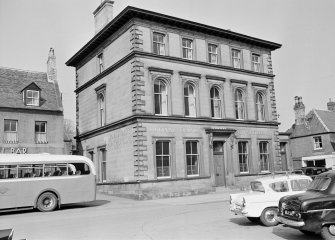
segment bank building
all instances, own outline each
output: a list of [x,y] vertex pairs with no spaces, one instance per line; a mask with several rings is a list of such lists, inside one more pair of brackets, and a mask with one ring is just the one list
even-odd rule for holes
[[233,187],[241,185],[258,176],[282,169],[278,136],[278,126],[271,52],[281,47],[280,44],[237,33],[232,31],[129,6],[116,16],[113,16],[113,1],[105,1],[94,11],[95,25],[95,36],[67,61],[67,66],[75,67],[76,77],[76,107],[78,148],[82,154],[91,158],[97,169],[98,191],[130,196],[140,199],[149,199],[161,197],[187,195],[212,191],[215,186]]

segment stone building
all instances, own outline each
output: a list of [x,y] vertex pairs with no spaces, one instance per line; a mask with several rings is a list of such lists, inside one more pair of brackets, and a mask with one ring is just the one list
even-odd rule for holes
[[54,54],[54,50],[50,48],[47,64],[47,72],[37,72],[0,67],[0,82],[1,86],[0,91],[0,153],[16,153],[20,154],[29,153],[43,153],[64,154],[63,124],[63,110],[61,96],[57,82],[56,69],[56,58]]
[[230,31],[134,7],[126,7],[117,17],[112,17],[113,1],[104,1],[94,13],[96,25],[96,35],[74,55],[66,64],[76,68],[77,140],[83,154],[92,158],[96,165],[100,190],[116,194],[129,194],[141,198],[150,198],[211,191],[213,186],[235,186],[240,185],[259,175],[282,169],[279,150],[278,127],[271,53],[282,45]]
[[305,159],[309,161],[319,160],[315,166],[320,167],[325,167],[325,159],[329,155],[334,155],[335,149],[335,102],[330,100],[327,104],[327,110],[312,109],[308,114],[305,114],[305,106],[302,100],[302,97],[295,97],[294,111],[295,113],[295,124],[288,130],[290,146],[292,156],[293,168],[298,169],[302,167],[302,161]]

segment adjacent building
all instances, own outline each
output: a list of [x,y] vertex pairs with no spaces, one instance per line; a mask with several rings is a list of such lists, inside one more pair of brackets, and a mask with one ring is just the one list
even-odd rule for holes
[[257,176],[282,169],[278,131],[278,126],[271,52],[281,47],[279,44],[230,31],[134,7],[127,7],[118,15],[113,18],[113,1],[103,1],[95,12],[96,35],[65,64],[76,68],[76,101],[78,150],[93,160],[97,169],[98,187],[102,191],[135,195],[139,198],[150,198],[194,193],[211,190],[213,186],[233,186],[242,185]]
[[302,161],[306,161],[304,166],[326,167],[326,158],[331,157],[331,158],[335,157],[334,153],[335,151],[335,103],[331,99],[327,104],[327,110],[322,110],[312,109],[306,116],[305,111],[305,106],[302,100],[302,97],[295,97],[295,103],[294,107],[295,115],[295,124],[287,132],[290,136],[290,147],[292,156],[293,166],[294,169],[298,169],[302,167]]
[[0,67],[0,82],[1,86],[0,91],[0,153],[15,153],[19,154],[30,153],[45,153],[64,154],[63,124],[63,110],[61,96],[57,82],[56,69],[56,58],[54,54],[54,50],[50,48],[47,64],[47,72],[37,72]]

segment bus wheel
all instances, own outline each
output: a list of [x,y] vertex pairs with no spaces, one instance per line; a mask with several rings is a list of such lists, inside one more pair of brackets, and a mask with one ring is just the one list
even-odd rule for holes
[[40,211],[45,212],[53,211],[56,208],[58,200],[57,199],[56,195],[50,192],[46,192],[42,194],[41,194],[38,199],[37,203],[37,207]]

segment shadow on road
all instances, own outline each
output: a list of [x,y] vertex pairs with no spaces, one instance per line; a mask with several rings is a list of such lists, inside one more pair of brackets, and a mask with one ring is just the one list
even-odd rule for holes
[[279,225],[275,227],[273,227],[273,234],[274,234],[284,239],[291,240],[322,240],[322,238],[321,236],[317,234],[307,235],[304,234],[298,230],[287,227],[286,227],[283,225]]
[[235,218],[231,218],[230,221],[231,222],[238,225],[243,226],[249,226],[262,225],[259,223],[254,223],[250,221],[245,217],[237,217]]

